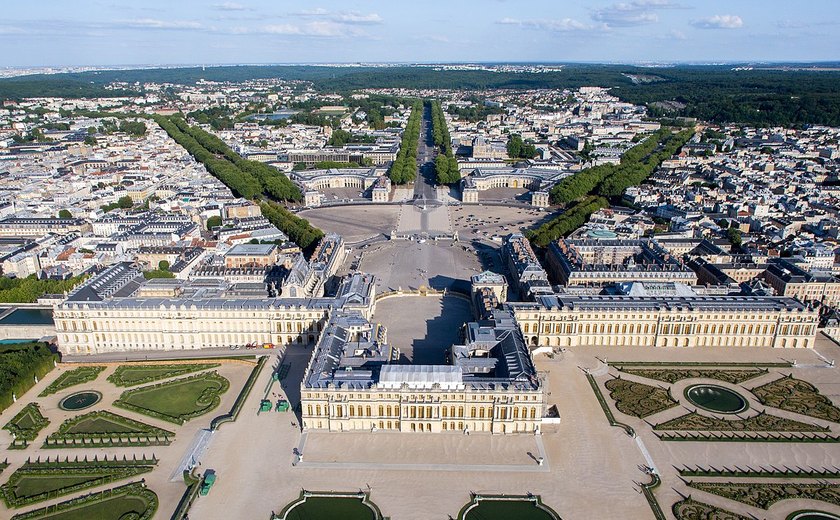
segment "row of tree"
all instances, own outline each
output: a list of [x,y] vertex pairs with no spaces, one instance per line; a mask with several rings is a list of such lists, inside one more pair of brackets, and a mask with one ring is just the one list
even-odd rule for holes
[[604,165],[588,168],[572,176],[565,178],[551,190],[552,203],[567,205],[574,202],[565,212],[538,228],[528,232],[528,237],[536,246],[545,247],[551,242],[569,234],[585,223],[591,214],[609,204],[607,197],[620,197],[628,187],[642,183],[664,161],[676,153],[692,136],[694,130],[688,129],[673,134],[670,129],[662,129],[627,151],[618,165]]
[[437,182],[441,184],[453,184],[459,182],[461,178],[458,166],[457,160],[454,156],[451,144],[451,137],[447,125],[443,110],[439,102],[435,100],[430,102],[433,139],[435,146],[439,149],[439,154],[436,158],[435,165]]
[[577,202],[560,215],[535,230],[530,230],[526,232],[527,238],[534,244],[541,247],[546,247],[549,243],[569,234],[584,224],[588,219],[591,214],[609,205],[607,200],[601,197],[594,196],[590,196]]
[[321,230],[313,226],[306,220],[295,215],[279,204],[268,201],[263,201],[260,203],[262,215],[276,227],[282,231],[293,241],[303,249],[310,253],[324,235]]
[[[567,204],[589,194],[608,196],[619,196],[627,187],[638,184],[648,177],[663,160],[674,154],[692,135],[692,130],[688,129],[676,134],[667,129],[661,129],[626,152],[622,157],[619,165],[607,164],[587,168],[571,176],[565,178],[551,189],[551,201],[555,204]],[[660,147],[659,151],[654,153]]]
[[423,106],[421,100],[417,100],[413,103],[412,110],[402,135],[400,147],[395,160],[389,169],[388,175],[392,182],[399,185],[409,183],[415,179],[417,174],[417,154],[419,142]]
[[155,121],[177,142],[182,146],[213,175],[219,179],[237,195],[249,199],[253,199],[263,194],[279,200],[296,201],[302,200],[299,188],[283,174],[276,169],[262,162],[245,160],[216,136],[196,127],[188,125],[183,118],[176,116],[169,117],[155,116]]

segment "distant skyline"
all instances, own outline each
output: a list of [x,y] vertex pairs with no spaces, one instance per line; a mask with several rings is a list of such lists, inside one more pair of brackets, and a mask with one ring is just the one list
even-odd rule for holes
[[836,0],[810,0],[806,2],[706,0],[552,1],[477,0],[405,2],[401,1],[334,1],[308,2],[242,0],[201,2],[191,0],[95,1],[71,2],[40,0],[34,3],[12,2],[5,6],[0,26],[0,67],[349,62],[647,62],[840,61],[840,11]]

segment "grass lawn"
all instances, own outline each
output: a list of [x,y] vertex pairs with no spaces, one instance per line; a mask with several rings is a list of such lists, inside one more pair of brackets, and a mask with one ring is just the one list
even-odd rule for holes
[[325,520],[376,520],[376,516],[370,508],[363,504],[361,499],[344,497],[308,497],[305,502],[295,507],[286,514],[285,520],[308,520],[312,519]]
[[59,490],[78,484],[80,484],[98,479],[102,475],[94,474],[45,474],[41,475],[37,474],[26,474],[18,479],[13,491],[15,496],[19,498],[23,498]]
[[78,368],[64,372],[43,391],[39,396],[42,397],[50,395],[70,387],[95,380],[98,376],[105,368],[104,366],[83,366]]
[[26,441],[35,439],[39,431],[44,428],[49,424],[49,420],[42,415],[38,406],[36,403],[28,403],[25,407],[8,422],[3,428],[13,433],[16,437],[16,441]]
[[31,518],[55,520],[118,520],[124,515],[128,513],[134,512],[140,515],[148,509],[150,505],[146,500],[141,497],[128,495],[107,499],[103,501],[80,506],[76,508],[67,509],[56,513],[46,513],[42,515],[31,517]]
[[209,412],[220,404],[220,396],[230,387],[227,379],[213,372],[125,391],[115,405],[168,421],[179,423]]
[[59,465],[51,464],[34,464],[20,468],[11,475],[8,482],[0,488],[5,504],[10,507],[22,507],[26,505],[51,499],[63,495],[75,493],[89,488],[119,480],[127,479],[152,470],[154,465],[125,465],[115,466],[113,462],[109,466],[97,467],[93,463],[89,466],[72,463]]
[[134,365],[122,365],[116,368],[114,373],[108,377],[108,381],[118,386],[129,387],[182,375],[202,370],[218,367],[220,363],[204,363],[200,364],[183,364],[153,365],[138,364]]
[[535,504],[529,501],[512,501],[482,500],[476,507],[469,510],[463,520],[508,520],[512,519],[523,520],[553,520],[553,516],[543,510],[539,509]]

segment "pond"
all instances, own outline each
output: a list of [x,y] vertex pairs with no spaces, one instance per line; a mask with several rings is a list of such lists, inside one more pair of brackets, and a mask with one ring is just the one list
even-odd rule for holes
[[97,403],[101,400],[102,396],[99,392],[91,391],[85,391],[72,394],[62,399],[59,403],[59,407],[64,410],[73,411],[85,409]]
[[829,513],[817,511],[797,511],[788,516],[785,520],[840,520],[840,516]]
[[52,309],[17,308],[0,320],[0,325],[50,325],[54,324]]
[[721,386],[709,384],[699,384],[687,388],[684,393],[685,397],[693,404],[703,409],[713,412],[731,414],[742,412],[748,408],[748,402],[744,398],[734,391]]

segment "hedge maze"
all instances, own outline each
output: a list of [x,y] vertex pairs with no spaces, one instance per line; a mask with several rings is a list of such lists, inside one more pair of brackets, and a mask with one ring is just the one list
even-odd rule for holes
[[668,390],[622,379],[617,378],[606,381],[605,386],[610,392],[610,396],[615,402],[616,408],[623,413],[641,418],[646,417],[676,406],[678,402],[672,399]]
[[135,386],[203,370],[219,367],[220,363],[205,363],[201,364],[138,364],[122,365],[116,368],[113,374],[106,379],[113,384],[120,387],[128,387]]
[[828,398],[824,396],[812,385],[804,380],[795,379],[790,375],[750,390],[759,400],[764,405],[840,424],[840,408],[836,407]]
[[43,447],[48,448],[61,448],[68,447],[79,448],[169,445],[175,437],[175,433],[107,411],[95,411],[68,419],[59,427],[57,431],[48,436]]
[[176,424],[180,424],[206,413],[217,407],[221,401],[220,396],[229,389],[229,381],[214,371],[134,389],[126,390],[114,404],[119,407]]
[[6,483],[0,487],[0,492],[7,507],[17,508],[44,501],[112,482],[133,477],[153,470],[158,460],[145,458],[140,460],[128,460],[108,459],[87,461],[28,461],[11,475]]
[[95,380],[101,372],[105,370],[106,366],[84,366],[64,372],[43,391],[38,396],[43,397],[54,394],[67,388]]

